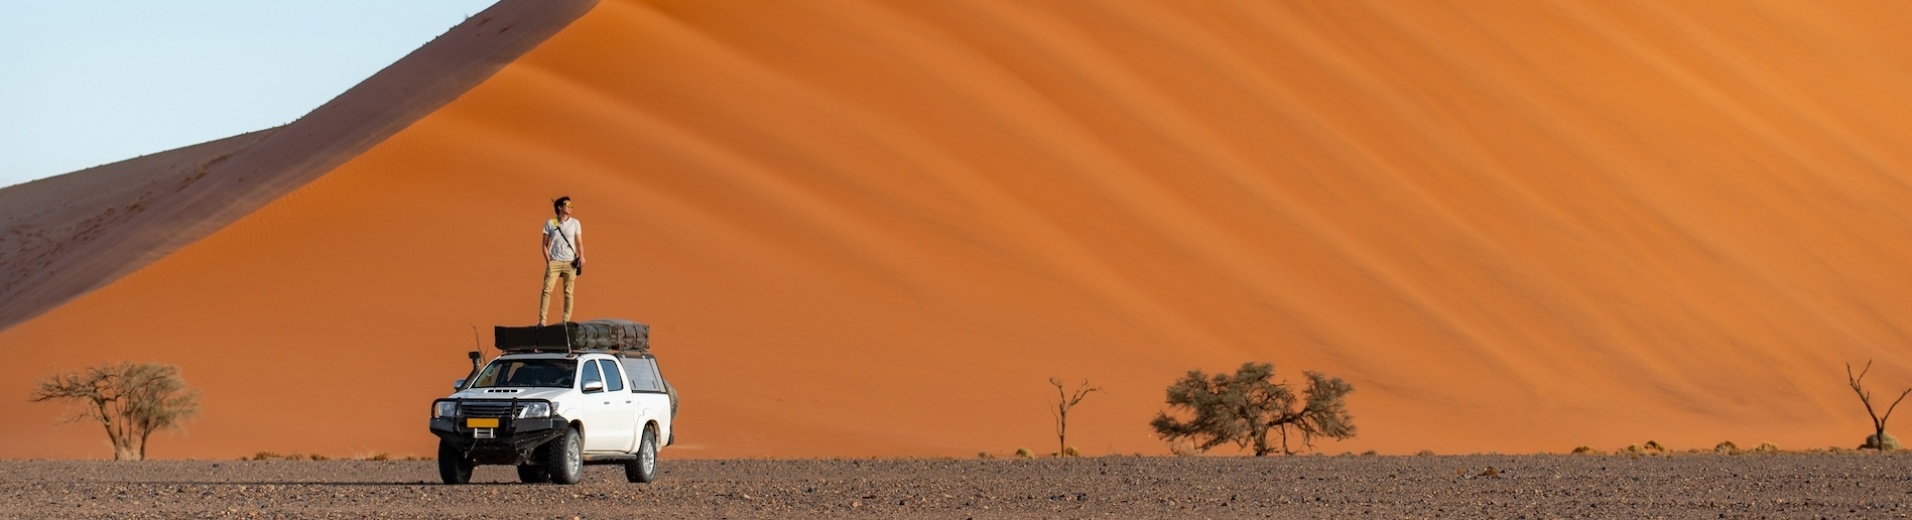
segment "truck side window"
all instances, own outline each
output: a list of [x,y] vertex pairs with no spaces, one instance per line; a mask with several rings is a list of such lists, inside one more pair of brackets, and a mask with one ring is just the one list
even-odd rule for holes
[[598,363],[585,363],[582,379],[579,388],[581,389],[590,382],[596,381],[601,382],[603,381]]
[[603,371],[605,379],[607,383],[606,391],[620,391],[624,390],[624,379],[618,366],[618,363],[608,360],[599,360],[599,363],[603,365]]
[[654,361],[650,359],[626,359],[624,368],[628,371],[633,391],[644,392],[663,392],[663,387],[654,368]]

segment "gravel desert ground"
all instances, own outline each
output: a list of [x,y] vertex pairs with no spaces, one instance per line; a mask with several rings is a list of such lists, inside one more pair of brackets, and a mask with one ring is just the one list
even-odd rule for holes
[[0,461],[0,518],[627,518],[637,515],[666,518],[1789,518],[1905,518],[1912,510],[1912,456],[1859,453],[1754,455],[1689,454],[1649,457],[1545,455],[1377,456],[1234,458],[1103,457],[1071,459],[987,459],[665,460],[660,481],[649,485],[628,484],[615,466],[589,466],[584,482],[574,486],[517,484],[509,467],[482,467],[471,486],[438,485],[432,461]]

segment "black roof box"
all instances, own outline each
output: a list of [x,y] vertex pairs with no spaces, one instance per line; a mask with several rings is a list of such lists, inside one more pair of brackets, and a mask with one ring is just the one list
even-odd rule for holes
[[587,350],[602,350],[647,352],[649,348],[649,326],[643,323],[617,319],[600,319],[581,322],[569,322],[545,326],[525,326],[521,327],[501,326],[494,327],[494,344],[499,350],[509,353],[544,352],[569,353]]

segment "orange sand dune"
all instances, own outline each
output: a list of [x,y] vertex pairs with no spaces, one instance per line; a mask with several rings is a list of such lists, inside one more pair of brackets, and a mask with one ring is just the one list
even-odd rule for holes
[[[1088,454],[1166,451],[1147,429],[1167,383],[1188,369],[1229,370],[1245,360],[1273,360],[1290,378],[1309,368],[1348,378],[1360,436],[1324,451],[1553,451],[1656,440],[1677,448],[1769,441],[1788,448],[1858,444],[1868,424],[1844,382],[1843,362],[1877,360],[1870,380],[1881,393],[1911,386],[1912,158],[1895,140],[1912,132],[1912,33],[1902,30],[1912,6],[1871,2],[1524,3],[1488,2],[735,2],[607,0],[455,100],[308,183],[130,275],[0,333],[18,374],[34,375],[108,359],[173,361],[204,394],[205,413],[185,435],[155,438],[154,457],[231,457],[256,451],[430,454],[425,409],[462,372],[475,328],[531,321],[538,280],[534,230],[558,194],[577,197],[592,269],[579,285],[580,318],[627,317],[654,323],[659,354],[685,400],[674,457],[945,455],[1052,449],[1049,375],[1103,386],[1071,414],[1071,442]],[[90,426],[54,426],[58,406],[24,403],[28,378],[0,382],[0,457],[103,457],[109,452]]]

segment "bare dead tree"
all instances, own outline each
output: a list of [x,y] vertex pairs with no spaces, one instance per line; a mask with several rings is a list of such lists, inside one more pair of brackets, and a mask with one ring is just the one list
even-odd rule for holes
[[139,460],[144,458],[148,438],[155,431],[178,428],[185,420],[199,414],[198,391],[187,389],[177,366],[155,363],[108,363],[77,372],[53,374],[39,381],[29,400],[35,402],[56,400],[81,402],[86,408],[70,420],[93,419],[104,428],[114,449],[114,460]]
[[1876,432],[1867,446],[1882,451],[1888,449],[1885,433],[1886,423],[1896,406],[1912,392],[1912,387],[1906,390],[1888,407],[1883,415],[1877,413],[1871,399],[1871,393],[1863,388],[1861,384],[1862,379],[1869,371],[1872,361],[1868,360],[1867,365],[1855,376],[1852,372],[1850,364],[1846,365],[1850,386],[1858,395],[1865,407],[1873,422]]
[[1051,377],[1048,382],[1056,387],[1058,392],[1058,403],[1052,414],[1056,421],[1056,429],[1059,440],[1058,457],[1068,456],[1068,449],[1066,441],[1067,417],[1070,410],[1078,404],[1090,393],[1101,390],[1099,387],[1090,386],[1090,382],[1085,378],[1073,392],[1066,392],[1063,383],[1058,377]]

